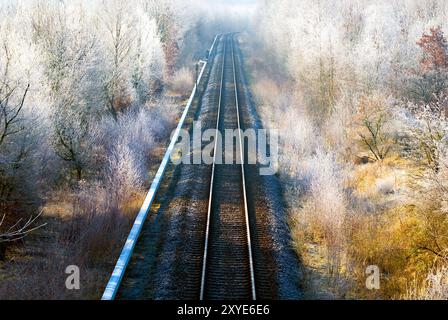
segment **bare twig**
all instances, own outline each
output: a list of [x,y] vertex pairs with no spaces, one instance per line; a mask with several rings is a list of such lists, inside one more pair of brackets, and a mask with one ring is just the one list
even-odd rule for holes
[[[46,222],[37,226],[33,227],[34,222],[42,215],[42,211],[35,216],[31,216],[25,223],[21,225],[22,219],[20,219],[6,231],[0,234],[0,243],[5,242],[11,242],[16,241],[22,239],[30,233],[45,226]],[[4,215],[0,222],[0,227],[3,223],[6,215]]]

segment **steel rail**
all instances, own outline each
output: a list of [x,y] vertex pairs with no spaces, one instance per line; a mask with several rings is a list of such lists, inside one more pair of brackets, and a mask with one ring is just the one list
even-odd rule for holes
[[[180,132],[198,89],[198,85],[208,64],[208,60],[203,66],[199,75],[198,80],[194,86],[192,92],[168,147],[147,195],[143,204],[136,218],[123,248],[107,285],[101,299],[104,300],[112,300],[115,298],[136,244],[146,219],[154,200],[169,162],[169,160],[179,136]],[[211,55],[215,47],[219,35],[216,35],[209,52]]]
[[216,164],[216,157],[218,141],[219,129],[220,113],[222,101],[222,96],[224,84],[224,77],[225,61],[227,46],[227,37],[228,36],[224,35],[224,47],[222,57],[223,62],[222,63],[219,98],[218,106],[216,126],[215,141],[214,145],[213,158],[211,178],[210,187],[207,217],[205,236],[205,240],[203,257],[202,268],[201,280],[200,295],[200,300],[204,300],[205,284],[206,272],[207,266],[208,247],[210,230],[210,226],[212,206],[213,189],[214,181],[214,176]]
[[252,249],[250,229],[250,225],[248,207],[246,188],[244,162],[245,162],[244,153],[244,146],[241,134],[240,116],[239,109],[239,105],[237,85],[236,72],[235,60],[234,53],[234,36],[232,35],[231,39],[232,59],[234,79],[234,85],[236,105],[238,129],[239,141],[240,157],[241,161],[242,183],[243,194],[246,226],[248,249],[249,261],[251,284],[252,300],[256,300],[256,296],[255,279],[253,258]]
[[[230,44],[231,48],[233,75],[238,129],[239,145],[239,152],[241,161],[242,183],[245,217],[248,250],[251,294],[253,300],[256,300],[255,276],[250,231],[250,226],[245,178],[244,161],[244,150],[242,140],[240,119],[238,95],[237,86],[233,39],[233,35],[232,34]],[[216,159],[216,154],[218,139],[216,138],[219,133],[219,125],[223,93],[224,89],[224,73],[227,50],[227,38],[224,42],[223,58],[221,76],[221,80],[219,96],[217,121],[216,124],[216,131],[214,151],[212,169],[210,189],[208,206],[205,236],[205,241],[203,257],[201,281],[200,296],[200,300],[204,300],[206,277],[208,252],[210,233],[210,224],[211,220],[214,178]]]

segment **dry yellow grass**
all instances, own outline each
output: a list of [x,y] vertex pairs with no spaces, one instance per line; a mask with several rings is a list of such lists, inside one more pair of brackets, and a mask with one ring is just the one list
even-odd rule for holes
[[[306,204],[309,200],[306,195],[297,195],[292,188],[286,195],[290,205],[290,223],[294,245],[303,262],[307,284],[305,295],[310,298],[376,298],[391,299],[416,297],[416,292],[412,296],[409,292],[421,290],[426,281],[427,275],[433,268],[436,258],[432,252],[420,248],[430,246],[431,240],[427,233],[428,215],[422,214],[421,209],[409,200],[409,186],[412,182],[411,175],[420,169],[417,165],[396,155],[392,155],[383,161],[373,162],[354,166],[344,187],[352,190],[342,229],[342,241],[337,248],[338,264],[335,269],[331,253],[334,249],[325,234],[325,227],[319,219],[316,210],[319,206],[314,205],[310,207]],[[377,291],[367,290],[365,286],[365,268],[370,265],[377,265],[381,272],[381,289]],[[432,216],[428,219],[434,224],[436,217]]]
[[402,192],[406,188],[409,181],[409,173],[413,170],[413,166],[411,162],[396,155],[384,159],[384,161],[377,161],[355,166],[352,172],[347,186],[353,190],[358,197],[364,197],[380,201],[397,192]]

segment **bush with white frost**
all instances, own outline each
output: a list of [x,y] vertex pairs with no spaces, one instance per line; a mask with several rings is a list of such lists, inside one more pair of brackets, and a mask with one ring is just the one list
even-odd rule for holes
[[125,198],[133,195],[142,190],[147,177],[148,159],[152,156],[157,140],[162,137],[167,136],[166,127],[171,126],[172,114],[169,107],[146,107],[133,109],[129,110],[115,119],[108,116],[104,118],[96,125],[92,127],[91,147],[95,148],[96,158],[96,165],[100,171],[100,176],[104,178],[104,182],[114,193],[118,198]]
[[192,73],[188,68],[184,67],[176,71],[172,77],[171,84],[172,90],[176,91],[185,96],[189,94],[191,91],[193,87],[194,83],[194,77]]
[[325,241],[328,260],[331,272],[337,274],[341,265],[341,259],[343,259],[345,240],[344,224],[348,210],[348,206],[347,197],[343,190],[344,182],[344,176],[343,172],[337,163],[334,154],[330,151],[326,151],[318,149],[314,155],[303,161],[300,166],[302,187],[302,193],[298,202],[300,209],[293,214],[292,218],[295,222],[298,228],[304,228],[304,232],[318,238],[322,237]]
[[448,267],[443,267],[438,270],[434,273],[429,274],[427,280],[427,286],[423,294],[423,298],[429,300],[448,300]]

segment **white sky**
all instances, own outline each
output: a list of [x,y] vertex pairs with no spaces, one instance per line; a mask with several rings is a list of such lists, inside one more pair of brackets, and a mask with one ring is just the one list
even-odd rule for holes
[[203,8],[209,11],[213,11],[217,12],[224,11],[229,11],[234,13],[251,15],[255,11],[258,1],[259,0],[195,0],[195,5]]

